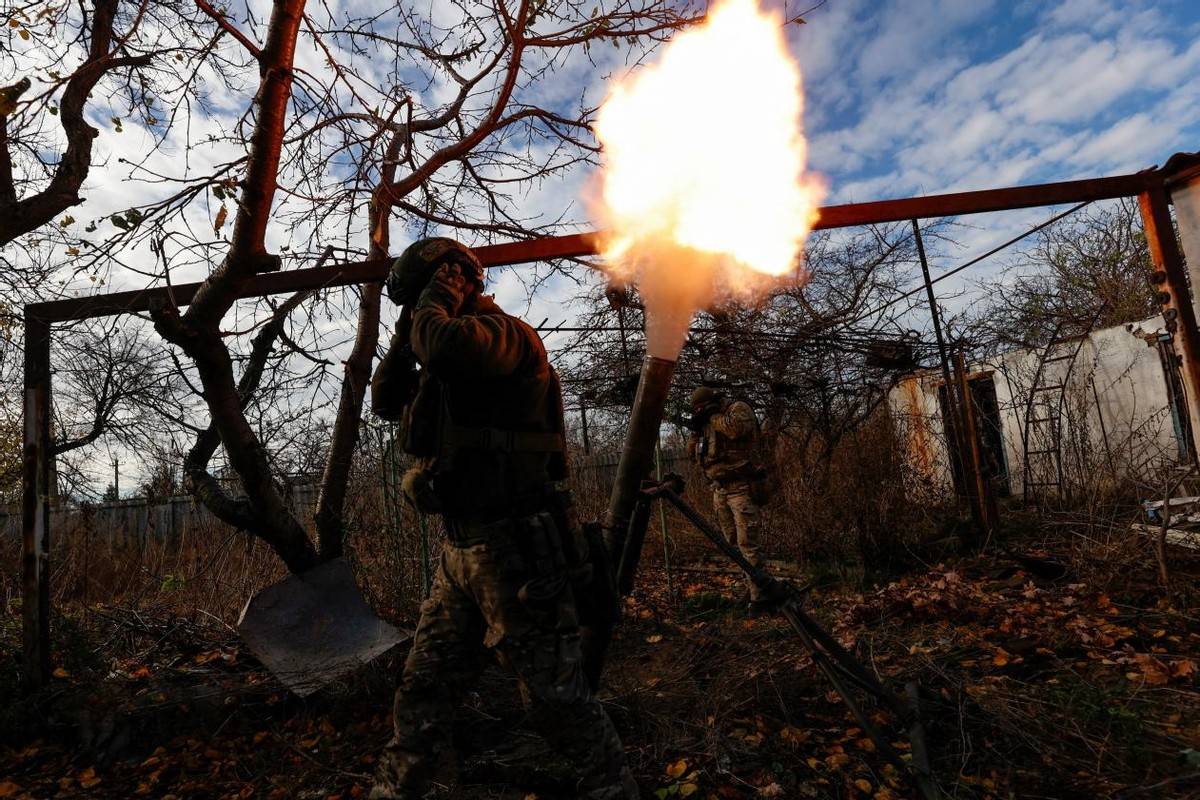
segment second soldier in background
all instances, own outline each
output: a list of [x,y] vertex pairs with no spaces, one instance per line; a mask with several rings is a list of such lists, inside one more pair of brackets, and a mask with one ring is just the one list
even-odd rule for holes
[[[702,469],[712,488],[714,509],[726,538],[737,547],[750,563],[757,566],[763,564],[760,549],[760,516],[768,494],[765,473],[753,460],[760,428],[753,410],[745,401],[730,399],[716,389],[703,386],[693,391],[690,402],[692,414],[690,425],[689,455]],[[748,610],[756,614],[764,605],[759,588],[747,578]]]

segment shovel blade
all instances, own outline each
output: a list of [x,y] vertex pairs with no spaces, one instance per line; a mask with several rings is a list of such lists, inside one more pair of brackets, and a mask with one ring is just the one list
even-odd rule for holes
[[251,652],[285,685],[298,696],[304,697],[378,657],[410,637],[377,617],[363,597],[355,581],[349,563],[343,558],[337,558],[300,575],[293,575],[258,592],[245,606],[238,624],[239,633]]

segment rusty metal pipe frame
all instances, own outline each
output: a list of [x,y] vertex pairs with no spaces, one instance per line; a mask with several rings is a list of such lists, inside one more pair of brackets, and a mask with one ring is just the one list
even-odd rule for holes
[[51,672],[49,571],[51,470],[50,421],[51,400],[50,341],[51,327],[48,323],[27,314],[25,318],[24,341],[22,548],[23,594],[23,654],[22,681],[28,689],[38,688],[48,682]]
[[[158,303],[190,304],[201,283],[194,283],[30,304],[25,307],[25,369],[23,445],[23,548],[24,684],[31,690],[48,684],[50,675],[49,600],[49,514],[51,446],[49,429],[51,381],[49,347],[52,323],[146,311]],[[824,229],[1000,211],[1162,193],[1175,175],[1200,169],[1200,154],[1178,154],[1162,169],[1120,176],[825,207],[814,229]],[[381,281],[387,273],[388,261],[377,260],[256,275],[238,288],[240,299]],[[580,233],[479,247],[476,251],[486,266],[502,266],[544,260],[589,256],[598,253],[597,233]],[[1183,318],[1184,336],[1195,340],[1194,319]],[[1191,358],[1195,351],[1187,349],[1184,356]]]
[[[815,230],[991,212],[1133,196],[1163,184],[1163,177],[1157,170],[1120,176],[833,206],[821,208]],[[30,304],[26,312],[48,323],[146,311],[156,302],[173,303],[180,307],[190,303],[201,283],[170,286]],[[383,280],[391,263],[385,259],[262,274],[249,279],[238,289],[238,297],[245,298],[351,285]],[[474,251],[488,268],[546,260],[590,256],[598,253],[598,233],[588,232],[477,247]]]

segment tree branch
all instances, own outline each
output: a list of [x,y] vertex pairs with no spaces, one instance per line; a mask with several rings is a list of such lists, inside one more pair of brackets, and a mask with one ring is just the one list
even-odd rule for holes
[[220,27],[231,35],[256,59],[261,59],[262,55],[261,49],[243,33],[234,26],[222,12],[214,8],[205,0],[195,0],[197,7],[216,22]]
[[[48,186],[44,190],[17,201],[10,165],[6,171],[0,168],[0,180],[5,181],[0,193],[0,244],[5,244],[50,222],[62,211],[82,202],[79,192],[91,166],[92,144],[99,132],[86,121],[84,112],[89,95],[101,77],[111,70],[126,66],[143,66],[150,63],[151,56],[116,57],[109,52],[118,0],[95,0],[92,16],[92,26],[88,58],[67,82],[61,101],[59,115],[68,143]],[[7,163],[8,157],[6,146],[0,161]]]

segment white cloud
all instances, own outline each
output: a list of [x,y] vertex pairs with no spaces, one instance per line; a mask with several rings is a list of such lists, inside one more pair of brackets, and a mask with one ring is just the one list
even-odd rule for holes
[[[1192,149],[1200,118],[1200,86],[1193,77],[1200,66],[1200,35],[1177,22],[1183,0],[1154,4],[1147,0],[1068,0],[1010,3],[987,0],[831,0],[800,26],[789,26],[788,37],[804,68],[811,167],[832,177],[830,202],[858,201],[1130,171],[1164,161],[1173,149]],[[197,176],[238,155],[236,146],[220,139],[247,107],[256,77],[252,71],[229,78],[207,71],[200,76],[213,111],[193,114],[190,133],[181,126],[156,150],[148,129],[129,119],[122,134],[113,133],[107,109],[97,108],[97,162],[85,188],[86,203],[74,214],[80,219],[101,218],[167,192],[165,186],[127,181],[131,167],[117,160],[139,161],[158,174]],[[608,89],[608,76],[622,72],[632,61],[627,48],[596,47],[590,55],[578,51],[549,64],[550,78],[519,96],[564,109],[599,103]],[[578,285],[564,279],[550,279],[526,309],[525,267],[495,275],[491,287],[502,305],[536,323],[548,316],[552,323],[570,320]],[[585,168],[531,185],[520,198],[520,214],[531,219],[587,219],[581,200],[590,179]],[[942,267],[984,250],[1048,215],[1040,209],[972,218],[956,235],[962,245],[934,254]],[[384,60],[338,51],[364,78],[355,82],[369,104],[385,99],[364,87],[387,84]],[[390,79],[414,79],[412,92],[427,109],[449,100],[455,87],[443,74],[427,84],[407,73]],[[352,328],[350,304],[339,298],[316,332],[330,342],[346,340]],[[323,52],[307,44],[297,51],[298,65],[314,74],[327,75]],[[215,208],[197,202],[184,219],[199,234],[210,231]],[[324,4],[334,18],[376,6],[367,0],[346,0]],[[117,288],[145,285],[145,277],[114,264],[110,283]],[[258,25],[245,28],[260,41],[271,0],[252,0]],[[451,0],[435,0],[427,9],[442,26],[455,14]],[[1028,26],[1009,47],[997,46],[998,30],[1008,24]],[[199,260],[172,276],[177,281],[200,278],[210,265]],[[393,250],[398,252],[410,237],[400,217],[393,223]],[[345,227],[327,228],[316,238],[337,241],[348,235]],[[128,256],[135,268],[153,264],[149,252]],[[353,244],[363,245],[363,220],[349,228]],[[286,225],[274,224],[269,235],[280,245]],[[549,143],[532,142],[533,152],[548,153]],[[966,277],[946,290],[970,287]]]

